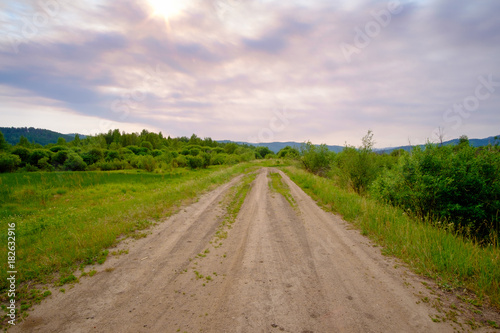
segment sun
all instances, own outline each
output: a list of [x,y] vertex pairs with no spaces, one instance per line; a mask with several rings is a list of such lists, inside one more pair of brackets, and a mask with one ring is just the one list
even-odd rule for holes
[[150,6],[153,12],[153,15],[162,17],[167,21],[172,18],[181,14],[186,7],[186,0],[148,0]]

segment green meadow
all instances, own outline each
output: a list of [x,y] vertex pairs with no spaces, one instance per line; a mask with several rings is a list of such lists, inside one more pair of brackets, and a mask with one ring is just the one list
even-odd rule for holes
[[[175,212],[176,208],[212,188],[251,168],[251,164],[241,164],[234,166],[215,166],[199,170],[175,169],[171,172],[163,173],[150,173],[138,170],[102,172],[55,172],[13,173],[0,175],[0,225],[4,226],[0,232],[1,239],[7,240],[7,223],[16,223],[16,259],[17,281],[22,286],[29,280],[30,284],[43,283],[56,283],[74,280],[73,273],[77,267],[104,261],[108,253],[106,249],[117,243],[119,237],[145,237],[144,229]],[[7,272],[3,270],[0,273],[0,290],[4,293],[7,288]],[[0,257],[7,258],[6,241],[0,243]],[[20,287],[21,292],[29,292],[27,288]]]

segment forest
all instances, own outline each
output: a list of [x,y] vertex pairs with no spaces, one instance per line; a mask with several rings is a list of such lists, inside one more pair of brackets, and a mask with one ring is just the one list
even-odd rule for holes
[[245,161],[264,158],[273,152],[266,147],[255,147],[233,143],[220,143],[209,138],[201,139],[194,134],[189,138],[185,137],[175,138],[165,137],[160,133],[154,133],[144,130],[140,133],[133,133],[127,134],[116,129],[94,136],[89,136],[82,139],[76,134],[72,141],[68,142],[61,136],[56,143],[51,143],[44,146],[30,142],[26,137],[22,136],[17,144],[13,146],[7,143],[0,131],[0,172],[31,171],[93,171],[100,170],[105,171],[131,169],[143,169],[151,172],[155,171],[168,170],[179,167],[188,167],[192,169],[205,168],[211,165],[230,165]]

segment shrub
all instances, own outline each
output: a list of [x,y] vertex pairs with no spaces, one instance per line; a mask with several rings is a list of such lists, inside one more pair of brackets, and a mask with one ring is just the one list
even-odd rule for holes
[[112,161],[116,159],[119,159],[119,155],[118,151],[112,150],[111,150],[106,153],[106,157],[105,159],[107,162]]
[[224,153],[219,153],[217,154],[213,154],[211,157],[211,165],[221,165],[225,164],[226,160],[229,155]]
[[84,162],[83,158],[79,155],[75,153],[70,153],[67,159],[64,164],[65,169],[71,171],[83,171],[87,167],[87,163]]
[[155,157],[159,156],[163,154],[163,151],[156,149],[152,151],[151,154],[154,158]]
[[67,150],[69,148],[62,146],[53,146],[55,147],[51,147],[49,150],[55,153],[56,153],[63,150]]
[[53,164],[58,165],[64,165],[64,164],[68,157],[68,154],[71,152],[67,150],[59,150],[57,153],[52,156],[51,160]]
[[497,152],[486,150],[479,150],[465,143],[455,146],[441,146],[427,144],[424,151],[418,147],[413,150],[411,155],[403,155],[397,166],[385,172],[377,178],[370,190],[371,194],[375,197],[411,211],[421,218],[432,218],[452,224],[455,230],[459,230],[480,240],[487,240],[491,233],[498,233],[500,205],[500,156]]
[[150,155],[146,155],[148,156],[136,156],[133,160],[132,158],[131,164],[132,166],[139,169],[143,169],[149,172],[153,172],[157,165],[156,160]]
[[29,163],[30,151],[30,150],[24,147],[19,147],[18,145],[12,152],[12,154],[19,156],[21,160],[21,166],[23,166],[27,163]]
[[203,167],[203,165],[204,161],[202,157],[198,156],[187,156],[187,163],[188,165],[191,169],[195,169]]
[[260,146],[255,149],[255,154],[257,158],[261,159],[265,158],[265,156],[269,154],[273,154],[273,153],[269,148],[264,146]]
[[41,170],[48,171],[53,171],[54,169],[54,168],[49,162],[48,163],[49,159],[48,157],[43,157],[45,158],[41,158],[38,162],[38,166]]
[[325,176],[331,167],[331,162],[333,161],[334,157],[333,153],[329,151],[328,147],[323,144],[318,147],[314,145],[310,142],[306,142],[308,143],[303,144],[301,148],[302,157],[301,160],[306,170],[313,173],[318,175]]
[[12,172],[16,170],[19,165],[21,165],[21,158],[17,155],[4,153],[0,153],[0,172]]
[[42,158],[49,158],[51,157],[51,153],[49,150],[41,149],[36,149],[31,152],[29,159],[29,163],[32,165],[37,165],[39,160]]
[[237,164],[241,162],[239,157],[240,156],[232,154],[234,155],[228,155],[225,161],[225,164],[229,165],[233,165]]
[[290,146],[286,146],[285,148],[281,149],[278,153],[278,158],[291,158],[295,159],[299,158],[300,154],[298,150],[297,149]]
[[148,149],[149,151],[153,150],[153,144],[152,146],[151,142],[147,141],[144,141],[141,143],[141,147]]
[[99,148],[93,148],[88,151],[87,152],[82,154],[82,158],[84,162],[88,165],[94,164],[95,163],[103,159],[104,155],[103,151]]
[[172,165],[175,167],[183,167],[187,166],[188,161],[187,160],[186,156],[182,155],[178,155],[172,162]]

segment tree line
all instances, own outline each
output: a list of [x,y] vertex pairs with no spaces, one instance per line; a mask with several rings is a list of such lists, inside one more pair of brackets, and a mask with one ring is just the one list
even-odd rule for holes
[[241,162],[273,156],[273,152],[266,147],[257,147],[232,143],[220,143],[209,138],[202,139],[193,134],[190,138],[186,137],[173,138],[164,136],[160,133],[155,133],[144,130],[140,133],[125,133],[117,129],[93,136],[88,136],[81,140],[77,133],[71,142],[67,142],[65,138],[60,137],[57,142],[44,145],[32,143],[23,135],[15,146],[6,142],[2,132],[0,132],[0,172],[60,171],[70,171],[119,170],[135,168],[149,171],[160,170],[169,170],[176,167],[205,168],[211,165],[234,164]]

